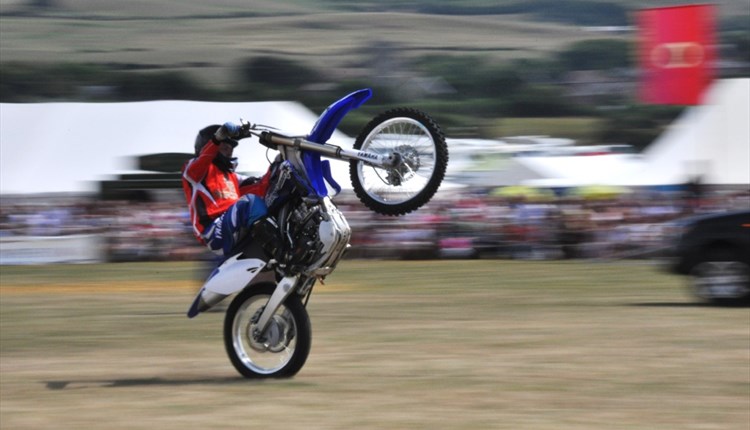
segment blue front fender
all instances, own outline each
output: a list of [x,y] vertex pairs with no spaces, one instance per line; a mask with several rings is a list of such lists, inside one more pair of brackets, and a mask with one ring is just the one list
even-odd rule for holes
[[372,89],[362,89],[351,93],[330,105],[321,115],[317,121],[307,139],[310,141],[322,144],[326,143],[345,115],[350,111],[359,107],[372,97]]
[[[322,144],[326,143],[336,129],[343,118],[348,112],[360,106],[372,97],[372,89],[362,89],[351,93],[330,105],[321,115],[306,140]],[[321,196],[327,195],[326,181],[339,192],[341,187],[332,179],[330,172],[330,167],[322,164],[319,154],[311,152],[306,152],[303,156],[304,163],[307,170],[310,181],[317,194]]]

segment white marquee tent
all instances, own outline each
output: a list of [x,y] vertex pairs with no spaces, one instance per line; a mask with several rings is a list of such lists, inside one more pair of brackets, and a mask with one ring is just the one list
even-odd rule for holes
[[515,160],[537,175],[522,182],[527,185],[549,187],[566,187],[584,185],[652,186],[679,185],[698,179],[701,183],[715,185],[750,185],[750,79],[729,79],[717,81],[707,92],[705,104],[687,108],[679,118],[641,154],[615,154],[587,156],[537,156],[519,157]]
[[[244,118],[252,122],[272,125],[291,135],[308,134],[318,116],[296,102],[225,103],[177,101],[156,101],[131,103],[99,103],[0,104],[0,194],[71,193],[91,193],[97,191],[98,181],[115,178],[118,174],[133,172],[136,168],[134,158],[141,155],[170,152],[190,153],[196,131],[206,125]],[[513,158],[517,165],[511,180],[539,186],[563,187],[592,184],[643,186],[682,184],[697,177],[705,184],[737,185],[750,183],[750,78],[716,81],[708,93],[706,104],[689,108],[642,155],[620,154],[585,156],[531,156]],[[265,148],[253,140],[241,144],[235,153],[240,159],[239,171],[255,173],[265,171],[267,164]],[[348,187],[348,163],[332,162],[333,175],[343,187]],[[352,139],[337,131],[330,142],[345,147],[351,147]],[[449,168],[449,179],[460,167],[460,157],[455,157]]]
[[[69,193],[91,193],[97,191],[97,182],[104,179],[113,179],[116,175],[136,171],[135,157],[155,153],[192,153],[195,134],[205,125],[230,121],[238,122],[240,118],[256,123],[271,125],[290,135],[303,135],[308,134],[318,116],[297,102],[224,103],[179,101],[156,101],[128,103],[100,103],[0,104],[0,194]],[[253,138],[242,142],[235,152],[240,161],[238,172],[264,172],[268,165],[265,148]],[[332,163],[334,176],[343,184],[348,176],[348,163]],[[351,139],[337,131],[329,142],[343,146],[351,146]]]
[[702,105],[689,108],[671,125],[669,129],[653,142],[643,153],[644,162],[642,166],[612,176],[609,182],[618,185],[638,186],[683,184],[698,177],[702,183],[716,185],[750,185],[750,79],[717,80],[706,95],[706,102]]

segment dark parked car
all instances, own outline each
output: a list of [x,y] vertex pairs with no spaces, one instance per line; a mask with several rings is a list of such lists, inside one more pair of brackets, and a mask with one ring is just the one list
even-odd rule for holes
[[702,299],[717,303],[750,304],[750,211],[736,211],[698,216],[677,220],[669,225],[670,234],[666,236],[668,243],[668,267],[671,272],[690,276],[692,292]]

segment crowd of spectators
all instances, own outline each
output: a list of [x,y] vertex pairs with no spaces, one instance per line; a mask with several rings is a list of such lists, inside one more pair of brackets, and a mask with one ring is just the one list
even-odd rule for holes
[[[610,196],[570,196],[526,197],[522,195],[510,197],[496,196],[486,190],[461,190],[460,192],[440,194],[423,209],[402,217],[388,217],[375,214],[364,208],[350,193],[335,198],[353,229],[352,246],[348,258],[502,258],[525,259],[612,258],[645,258],[659,253],[663,227],[667,221],[692,214],[750,208],[749,192],[713,191],[697,196],[679,192],[639,191]],[[63,197],[4,200],[0,206],[0,237],[97,235],[103,238],[105,259],[111,261],[189,260],[205,258],[205,250],[191,235],[186,207],[179,197],[144,201],[104,201],[83,197]]]
[[353,243],[356,255],[407,258],[501,258],[524,259],[615,258],[646,258],[656,256],[664,249],[663,233],[666,223],[681,217],[698,214],[750,208],[750,192],[716,191],[697,196],[688,193],[645,191],[629,192],[617,195],[587,196],[554,195],[538,198],[492,196],[483,189],[473,193],[463,193],[433,200],[426,208],[396,220],[357,211],[357,217],[349,216],[354,232]]
[[0,237],[9,237],[85,235],[96,235],[102,238],[104,258],[109,261],[133,261],[182,260],[199,258],[203,251],[192,236],[189,227],[189,219],[184,203],[175,199],[160,201],[97,200],[86,197],[56,197],[52,198],[27,198],[0,204]]

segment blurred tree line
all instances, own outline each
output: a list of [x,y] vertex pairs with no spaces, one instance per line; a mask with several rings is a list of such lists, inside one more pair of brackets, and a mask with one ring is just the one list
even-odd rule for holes
[[[626,143],[640,149],[649,144],[680,111],[681,107],[639,105],[633,98],[635,80],[634,47],[626,40],[610,38],[578,42],[549,58],[492,62],[481,56],[453,55],[430,55],[402,62],[400,77],[385,76],[377,67],[379,57],[371,61],[372,76],[346,81],[336,80],[328,71],[316,69],[303,62],[286,58],[267,56],[248,58],[235,67],[235,81],[230,88],[211,88],[185,72],[154,69],[141,70],[137,65],[93,64],[0,63],[0,102],[80,101],[134,101],[168,99],[226,101],[297,100],[317,112],[348,91],[369,86],[376,91],[373,100],[351,114],[342,126],[345,132],[355,134],[370,117],[387,107],[406,104],[428,110],[455,137],[470,128],[476,137],[492,137],[489,126],[499,118],[530,117],[599,117],[601,126],[594,137],[598,143]],[[587,98],[576,97],[570,90],[577,85],[586,85],[591,73],[610,81],[624,85],[623,90]],[[729,32],[722,43],[730,45],[737,58],[750,59],[749,31]],[[589,73],[583,81],[576,83],[573,77],[580,72]],[[449,7],[447,2],[436,2],[437,6]]]
[[478,0],[432,0],[428,1],[418,0],[405,1],[401,0],[328,0],[324,3],[334,5],[337,10],[368,11],[395,11],[451,15],[487,15],[522,14],[529,15],[536,20],[587,26],[622,26],[629,25],[629,7],[625,4],[620,4],[609,1],[585,0],[508,0],[504,1]]

